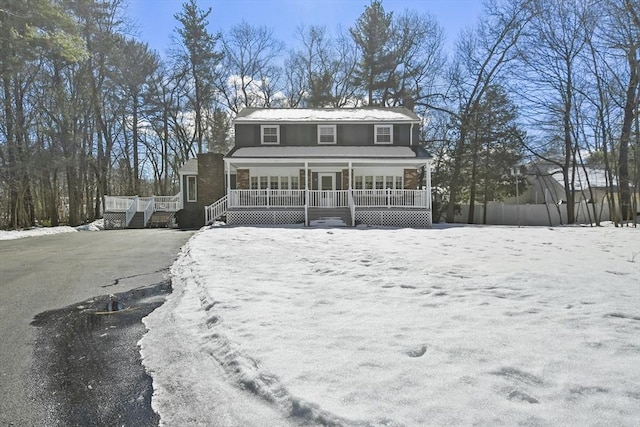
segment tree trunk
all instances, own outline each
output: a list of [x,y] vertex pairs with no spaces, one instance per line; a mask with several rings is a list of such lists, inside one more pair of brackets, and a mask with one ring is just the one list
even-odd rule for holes
[[472,144],[472,163],[471,180],[469,184],[470,188],[469,209],[467,222],[470,224],[474,224],[475,214],[476,186],[477,174],[478,166],[477,168],[478,146],[478,136],[476,130],[475,136],[475,140]]
[[133,186],[134,194],[139,195],[140,193],[139,176],[139,161],[138,144],[139,140],[138,135],[138,97],[137,93],[134,93],[132,99],[132,137],[133,159]]
[[636,48],[630,48],[627,58],[630,69],[629,81],[626,92],[626,100],[624,108],[624,115],[621,130],[618,167],[619,175],[619,192],[622,220],[625,221],[632,219],[632,213],[628,155],[631,133],[634,117],[634,112],[637,107],[637,102],[636,98],[638,83],[638,65],[635,58],[636,52]]

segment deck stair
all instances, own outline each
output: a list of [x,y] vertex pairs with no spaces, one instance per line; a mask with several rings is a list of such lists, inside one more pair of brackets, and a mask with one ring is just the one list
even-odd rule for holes
[[309,224],[310,226],[321,227],[344,227],[351,226],[352,222],[350,208],[309,208],[308,212]]
[[144,212],[136,212],[130,222],[128,226],[128,228],[133,229],[138,229],[145,228],[144,219]]
[[155,211],[152,215],[147,226],[152,228],[171,227],[175,224],[175,212]]

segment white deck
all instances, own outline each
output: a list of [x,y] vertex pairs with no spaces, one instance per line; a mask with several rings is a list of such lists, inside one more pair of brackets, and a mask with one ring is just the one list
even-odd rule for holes
[[182,208],[181,195],[179,194],[174,196],[153,196],[149,197],[127,196],[105,196],[104,203],[104,210],[105,214],[109,214],[124,215],[122,227],[128,228],[137,212],[142,213],[143,224],[147,225],[152,216],[156,212],[165,212],[174,213]]

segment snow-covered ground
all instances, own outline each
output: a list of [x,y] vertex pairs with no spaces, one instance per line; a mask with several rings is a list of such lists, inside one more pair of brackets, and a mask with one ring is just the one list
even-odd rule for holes
[[555,228],[453,227],[424,230],[402,229],[331,229],[216,227],[203,230],[188,242],[172,269],[174,291],[165,304],[143,320],[149,331],[140,342],[144,364],[154,379],[153,405],[165,425],[271,426],[290,425],[400,426],[435,425],[640,425],[640,229],[561,227]]
[[39,227],[21,230],[0,230],[0,240],[11,240],[29,237],[33,237],[81,231],[99,231],[104,229],[104,222],[102,218],[91,223],[75,227],[66,226],[48,227]]

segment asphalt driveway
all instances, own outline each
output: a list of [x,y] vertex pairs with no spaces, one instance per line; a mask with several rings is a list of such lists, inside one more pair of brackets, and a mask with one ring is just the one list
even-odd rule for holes
[[[80,232],[4,241],[0,241],[0,425],[47,425],[60,422],[60,418],[56,413],[56,405],[38,400],[44,394],[38,389],[42,383],[51,386],[51,379],[37,377],[46,374],[46,367],[55,365],[53,361],[42,361],[37,358],[50,358],[62,351],[55,345],[57,336],[68,335],[72,317],[67,316],[77,305],[89,301],[94,307],[85,306],[81,312],[104,309],[105,295],[115,294],[122,298],[141,298],[155,292],[166,292],[169,269],[180,249],[193,233],[171,229],[147,229],[94,232]],[[117,342],[108,344],[119,348],[125,347],[122,352],[135,355],[136,338],[129,332],[116,337]],[[124,328],[126,315],[117,320],[109,320],[109,328]],[[68,359],[77,357],[72,354],[56,361],[69,367]],[[74,371],[64,373],[65,378],[73,379]],[[81,319],[85,323],[92,317],[90,312]],[[70,333],[68,340],[74,341],[74,332]],[[129,292],[143,288],[144,292]],[[128,326],[133,323],[129,314]]]

